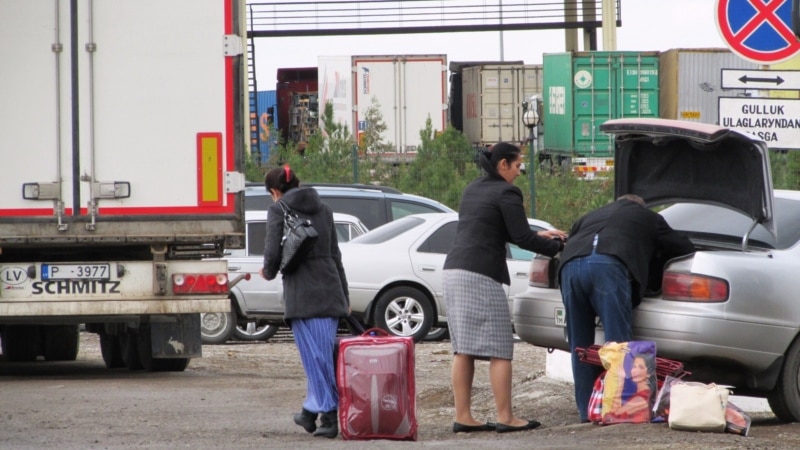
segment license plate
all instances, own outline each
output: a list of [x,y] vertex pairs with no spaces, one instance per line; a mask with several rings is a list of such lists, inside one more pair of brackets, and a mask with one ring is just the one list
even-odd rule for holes
[[42,280],[60,280],[81,279],[106,280],[110,279],[110,264],[42,264],[41,269],[41,276]]
[[558,326],[562,327],[566,327],[566,313],[564,308],[562,307],[555,307],[554,313],[555,321],[555,325]]

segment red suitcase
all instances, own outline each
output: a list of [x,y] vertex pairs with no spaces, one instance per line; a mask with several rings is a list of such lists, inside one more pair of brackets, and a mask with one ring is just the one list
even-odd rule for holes
[[342,438],[348,440],[379,439],[416,440],[417,434],[414,361],[414,343],[412,338],[389,336],[385,331],[373,328],[359,336],[341,339],[339,343],[337,371],[337,385],[339,393],[339,421]]

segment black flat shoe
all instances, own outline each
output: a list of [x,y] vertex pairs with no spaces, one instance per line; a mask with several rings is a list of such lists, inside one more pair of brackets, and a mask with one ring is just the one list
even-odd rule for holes
[[530,420],[527,424],[520,426],[514,426],[498,423],[496,425],[496,433],[502,433],[519,431],[532,430],[539,427],[541,423],[535,420]]
[[466,425],[455,422],[453,424],[453,432],[456,433],[464,432],[465,433],[473,432],[496,431],[496,424],[489,422],[484,424],[476,425]]

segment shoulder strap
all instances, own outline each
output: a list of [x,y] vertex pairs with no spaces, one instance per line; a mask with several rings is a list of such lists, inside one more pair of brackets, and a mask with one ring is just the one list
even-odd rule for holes
[[280,200],[277,202],[280,207],[282,210],[285,216],[293,213],[293,212],[283,200]]

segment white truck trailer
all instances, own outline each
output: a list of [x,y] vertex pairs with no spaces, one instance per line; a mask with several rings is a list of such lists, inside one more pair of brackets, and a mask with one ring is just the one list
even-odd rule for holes
[[244,0],[118,0],[50,1],[4,0],[0,4],[0,153],[3,159],[0,180],[0,336],[3,358],[10,361],[73,360],[78,353],[80,325],[99,335],[103,359],[109,368],[181,371],[201,352],[200,313],[230,311],[227,263],[219,258],[225,249],[243,247],[244,130],[246,62],[244,54]]
[[421,143],[420,131],[424,130],[429,119],[434,130],[442,131],[447,123],[447,56],[438,55],[373,55],[351,56],[318,56],[318,72],[319,108],[321,112],[328,101],[333,104],[334,120],[346,126],[357,140],[367,125],[366,112],[373,106],[372,99],[378,100],[379,110],[386,128],[381,134],[383,142],[392,146],[392,151],[398,154],[415,152]]

